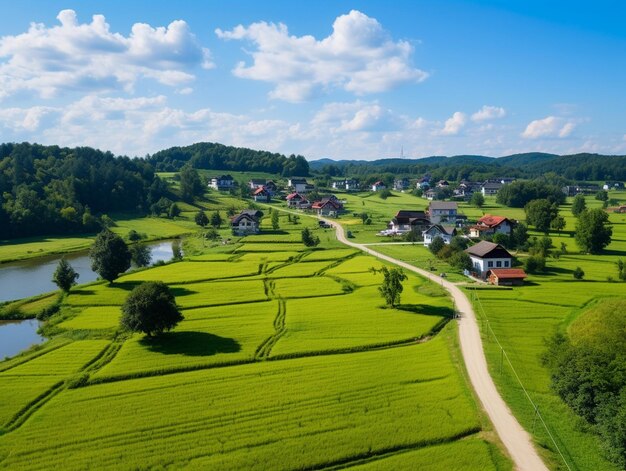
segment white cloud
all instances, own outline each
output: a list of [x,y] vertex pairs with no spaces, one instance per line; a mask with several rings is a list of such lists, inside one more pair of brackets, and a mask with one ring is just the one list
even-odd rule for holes
[[505,108],[485,105],[471,116],[471,120],[475,122],[479,122],[496,119],[503,118],[506,114]]
[[253,61],[250,66],[241,61],[232,72],[238,77],[269,82],[275,85],[269,97],[294,102],[306,100],[319,90],[339,88],[360,95],[385,91],[404,83],[423,81],[429,74],[411,66],[412,45],[405,41],[394,42],[378,21],[353,9],[349,14],[337,17],[333,24],[333,33],[320,41],[312,36],[290,36],[286,25],[262,22],[254,23],[247,27],[240,25],[229,31],[215,30],[218,37],[228,40],[249,40],[258,47],[251,54]]
[[528,124],[525,130],[522,134],[522,137],[529,139],[548,138],[564,138],[569,136],[576,127],[576,123],[570,120],[566,120],[562,118],[553,116],[549,116],[545,118],[532,121]]
[[18,35],[0,37],[0,98],[12,95],[20,91],[32,91],[43,97],[53,97],[61,91],[75,90],[92,91],[123,88],[130,90],[139,79],[149,78],[170,86],[178,86],[193,80],[192,69],[198,66],[213,68],[208,50],[201,46],[184,21],[174,21],[166,27],[155,27],[141,23],[134,24],[129,37],[111,31],[103,15],[93,15],[91,23],[79,23],[74,10],[63,10],[57,15],[60,25],[49,27],[39,23],[32,23],[27,32]]
[[443,129],[439,131],[440,134],[445,135],[457,135],[465,125],[467,121],[467,118],[465,114],[461,112],[455,112],[452,117],[447,120],[446,121]]

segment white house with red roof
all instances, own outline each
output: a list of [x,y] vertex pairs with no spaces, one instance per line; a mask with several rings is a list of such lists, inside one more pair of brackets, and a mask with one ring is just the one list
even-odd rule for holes
[[378,181],[376,181],[372,186],[372,191],[376,192],[379,191],[386,189],[386,185],[380,180]]
[[271,193],[263,186],[262,186],[253,191],[253,195],[254,201],[259,202],[270,202],[271,200]]
[[470,257],[472,264],[472,271],[476,276],[484,279],[488,271],[494,268],[511,268],[512,264],[512,256],[502,245],[483,240],[465,250]]
[[287,203],[288,207],[292,208],[303,209],[307,209],[311,207],[311,205],[307,198],[296,192],[294,192],[286,196]]
[[474,226],[470,227],[470,237],[477,238],[494,235],[497,233],[501,233],[506,235],[510,235],[515,224],[515,221],[502,216],[491,215],[487,214],[479,219]]
[[330,198],[324,198],[320,201],[316,201],[311,205],[311,209],[315,210],[319,216],[327,216],[336,217],[341,210],[343,209],[343,205],[335,198],[334,199],[329,197]]

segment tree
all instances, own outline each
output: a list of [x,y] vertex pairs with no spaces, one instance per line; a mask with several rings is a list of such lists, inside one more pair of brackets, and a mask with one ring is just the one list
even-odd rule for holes
[[429,246],[429,250],[435,255],[437,255],[445,245],[444,239],[438,236],[432,240],[432,241]]
[[53,275],[52,281],[63,291],[67,293],[73,285],[75,285],[79,275],[67,261],[63,256],[60,261]]
[[536,199],[527,203],[524,209],[526,214],[527,222],[535,227],[539,231],[546,233],[549,231],[552,222],[558,215],[558,207],[546,199]]
[[133,332],[143,332],[149,337],[160,334],[164,331],[168,331],[175,327],[183,318],[167,285],[162,282],[144,282],[133,289],[126,300],[122,307],[121,326]]
[[584,271],[580,267],[576,267],[574,271],[573,272],[573,277],[577,280],[581,280],[583,279],[585,275]]
[[540,255],[532,255],[527,257],[524,263],[525,270],[529,273],[536,273],[540,271],[545,271],[545,258]]
[[176,261],[182,259],[183,257],[182,249],[181,244],[181,240],[179,239],[174,239],[171,246],[172,250],[172,259]]
[[560,216],[558,216],[552,220],[551,224],[551,228],[557,230],[559,233],[565,228],[566,224],[564,217]]
[[181,212],[180,208],[176,203],[172,203],[169,208],[168,217],[172,219],[177,217],[179,216]]
[[618,279],[623,280],[621,281],[626,281],[626,264],[622,259],[618,259],[616,263],[616,264],[618,271]]
[[[387,267],[384,267],[379,271],[382,272],[384,277],[382,285],[378,288],[381,295],[385,300],[385,301],[388,306],[395,307],[400,301],[400,296],[403,290],[402,281],[406,280],[407,278],[406,274],[399,268],[388,269]],[[377,270],[371,269],[375,272]]]
[[548,256],[552,247],[552,239],[546,236],[540,237],[542,238],[533,237],[530,244],[529,251],[530,255],[537,255],[544,258]]
[[528,238],[527,228],[526,224],[520,222],[520,223],[516,224],[513,229],[511,235],[511,243],[512,247],[519,249],[523,249],[526,245]]
[[145,267],[150,265],[152,259],[151,248],[144,244],[137,243],[130,246],[129,249],[131,256],[131,261],[138,267]]
[[131,254],[123,239],[106,228],[98,234],[90,250],[89,255],[91,259],[91,269],[110,283],[118,277],[120,273],[127,271],[130,267],[131,263]]
[[219,210],[211,214],[210,222],[211,226],[217,229],[221,226],[223,221],[220,213]]
[[386,199],[392,195],[391,191],[388,189],[384,189],[378,193],[379,197],[382,199]]
[[605,202],[608,201],[609,197],[608,196],[608,192],[604,190],[601,190],[596,193],[595,198],[597,200]]
[[279,221],[279,216],[278,211],[273,211],[271,217],[271,222],[273,230],[277,230],[280,228]]
[[305,246],[308,247],[313,247],[317,246],[320,242],[319,238],[317,236],[313,236],[309,228],[304,228],[301,232],[302,241]]
[[180,191],[182,199],[187,202],[192,202],[196,196],[201,196],[204,192],[204,186],[197,171],[188,164],[181,169],[180,176]]
[[203,228],[209,223],[209,219],[204,211],[200,209],[195,215],[194,219],[196,224]]
[[595,254],[600,253],[611,241],[612,231],[607,213],[601,209],[597,208],[594,209],[584,210],[579,216],[576,226],[575,235],[576,242],[581,250],[588,253]]
[[482,208],[485,202],[485,198],[481,192],[474,192],[471,197],[470,200],[470,204],[475,207],[480,208]]
[[454,267],[461,270],[468,270],[468,271],[472,269],[472,262],[470,256],[466,252],[462,251],[457,251],[448,259],[448,263]]
[[582,213],[586,208],[586,202],[585,198],[583,194],[578,194],[574,197],[573,201],[571,211],[574,216],[578,217],[580,213]]

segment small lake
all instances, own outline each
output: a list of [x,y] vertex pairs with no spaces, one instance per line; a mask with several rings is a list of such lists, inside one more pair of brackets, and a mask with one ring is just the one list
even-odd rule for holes
[[[0,302],[20,299],[58,290],[57,286],[52,281],[52,276],[62,255],[54,255],[0,265]],[[91,262],[87,252],[83,251],[64,255],[66,259],[79,275],[78,282],[80,284],[95,281],[99,276],[91,270]],[[172,257],[171,240],[146,244],[151,248],[152,258],[152,263],[159,261],[169,261]],[[0,332],[4,329],[0,325]]]
[[33,319],[18,321],[0,321],[0,362],[6,357],[11,357],[33,345],[43,342],[45,338],[37,334],[39,322]]

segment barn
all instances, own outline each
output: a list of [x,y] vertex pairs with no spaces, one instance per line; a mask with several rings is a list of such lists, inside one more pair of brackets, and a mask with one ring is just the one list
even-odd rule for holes
[[489,283],[494,285],[503,286],[516,286],[523,285],[524,279],[528,276],[523,269],[513,268],[506,269],[490,269],[487,275]]

